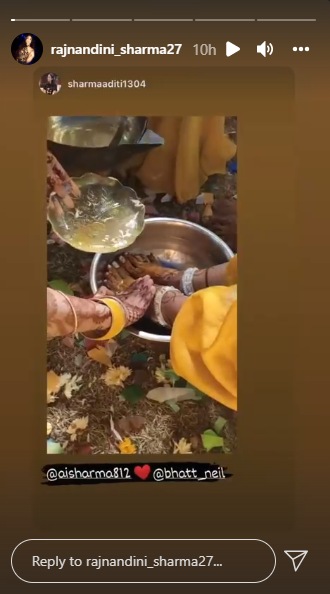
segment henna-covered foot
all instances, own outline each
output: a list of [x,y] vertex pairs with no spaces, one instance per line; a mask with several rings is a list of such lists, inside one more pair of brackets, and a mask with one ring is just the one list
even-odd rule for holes
[[122,264],[118,264],[115,260],[112,264],[113,267],[116,271],[122,280],[123,281],[122,288],[124,290],[125,290],[134,283],[135,279],[128,272],[123,266]]
[[124,268],[120,266],[114,261],[112,264],[108,266],[104,281],[105,285],[111,290],[115,293],[124,291],[133,284],[135,279],[130,276]]
[[150,305],[155,295],[155,287],[152,279],[147,275],[136,280],[130,276],[126,269],[121,266],[117,262],[113,262],[108,268],[104,281],[108,294],[113,296],[121,302],[124,307],[126,315],[126,327],[135,323],[144,316]]
[[148,274],[157,285],[169,285],[179,287],[182,274],[182,272],[160,265],[158,261],[153,254],[147,255],[141,255],[125,254],[117,258],[120,264],[129,274],[132,278],[140,278]]
[[126,326],[130,326],[140,320],[145,315],[148,310],[150,305],[153,301],[156,289],[152,280],[148,275],[135,281],[129,286],[127,290],[116,295],[117,299],[119,299],[125,308],[127,316]]
[[[108,276],[109,279],[107,287],[102,287],[96,295],[97,298],[111,296],[115,297],[124,306],[126,318],[126,327],[135,323],[144,317],[152,302],[155,294],[156,289],[151,278],[148,276],[135,280],[124,290],[119,291],[117,287],[122,287],[122,284],[118,283],[117,270],[114,274],[111,270]],[[109,287],[110,284],[112,288]]]

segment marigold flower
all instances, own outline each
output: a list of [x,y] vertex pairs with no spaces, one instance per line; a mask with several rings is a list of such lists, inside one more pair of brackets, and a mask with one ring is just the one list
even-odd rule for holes
[[132,374],[132,370],[124,366],[117,367],[110,367],[102,377],[107,386],[116,386],[123,387],[125,380]]
[[118,448],[121,454],[134,454],[138,451],[136,447],[129,438],[125,438],[124,440],[118,443]]

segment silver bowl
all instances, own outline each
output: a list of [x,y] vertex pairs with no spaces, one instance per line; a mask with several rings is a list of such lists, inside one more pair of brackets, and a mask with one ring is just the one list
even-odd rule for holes
[[[110,254],[96,254],[93,259],[90,271],[90,283],[92,292],[96,293],[102,282],[107,265],[125,251],[132,253],[143,253],[147,254],[151,252],[165,265],[181,270],[191,266],[204,268],[224,263],[230,260],[234,254],[224,241],[210,231],[194,223],[179,219],[165,218],[151,218],[146,220],[143,231],[135,241],[127,250],[123,250]],[[169,331],[144,318],[136,324],[127,328],[130,333],[142,339],[157,342],[169,343],[171,338]]]
[[47,137],[47,148],[56,157],[68,174],[72,177],[79,177],[89,172],[100,174],[108,173],[133,156],[143,154],[163,144],[163,139],[151,131],[147,129],[148,119],[143,116],[111,116],[107,117],[95,116],[52,116],[48,118]]
[[98,116],[52,116],[48,118],[47,140],[59,144],[74,148],[97,149],[113,147],[119,144],[133,144],[139,142],[146,129],[147,123],[147,119],[143,117],[119,116],[110,116],[106,117]]

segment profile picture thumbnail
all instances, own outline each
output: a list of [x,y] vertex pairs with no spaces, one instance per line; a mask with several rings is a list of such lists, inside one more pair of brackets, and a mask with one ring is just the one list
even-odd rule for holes
[[54,73],[50,72],[43,75],[42,76],[39,81],[39,87],[42,92],[49,95],[53,95],[57,93],[61,90],[61,81],[58,75]]
[[17,36],[13,41],[11,47],[11,52],[14,59],[19,63],[23,65],[30,65],[34,64],[39,61],[43,53],[43,45],[40,39],[35,35],[31,33],[24,33]]

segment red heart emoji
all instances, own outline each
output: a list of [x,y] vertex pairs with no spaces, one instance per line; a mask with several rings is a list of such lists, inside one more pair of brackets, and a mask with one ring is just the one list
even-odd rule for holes
[[146,464],[142,466],[137,466],[134,468],[134,472],[140,479],[145,480],[146,480],[149,475],[151,471],[151,469],[149,465]]

